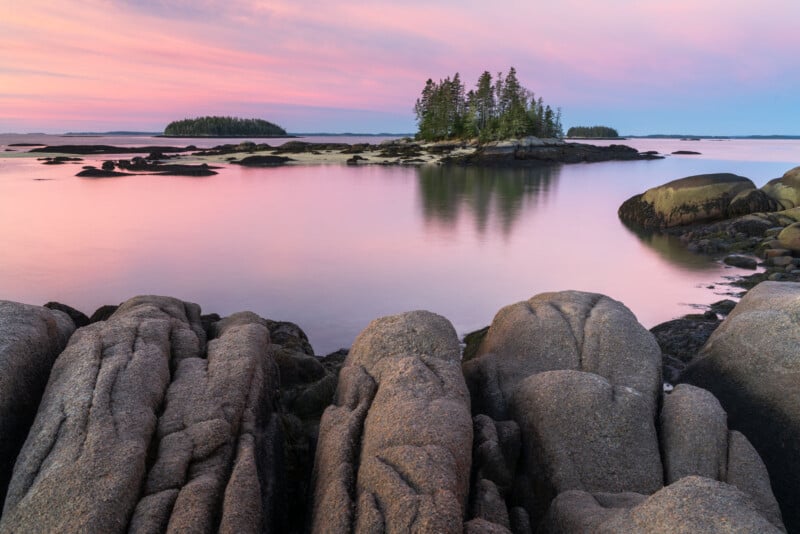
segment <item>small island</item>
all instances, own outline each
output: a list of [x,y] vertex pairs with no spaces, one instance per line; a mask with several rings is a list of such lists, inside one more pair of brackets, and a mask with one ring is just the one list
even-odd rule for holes
[[206,116],[190,119],[185,119],[171,122],[164,130],[163,137],[290,137],[283,128],[266,120],[215,116]]
[[579,138],[602,139],[616,139],[620,137],[616,129],[605,126],[575,126],[568,129],[566,136],[569,138]]

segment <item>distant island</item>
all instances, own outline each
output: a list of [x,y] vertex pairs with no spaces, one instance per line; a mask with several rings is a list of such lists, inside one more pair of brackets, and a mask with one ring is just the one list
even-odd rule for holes
[[164,131],[164,137],[289,137],[285,129],[275,124],[261,119],[250,119],[231,117],[207,116],[197,118],[174,121],[168,124]]
[[534,93],[520,84],[515,70],[512,66],[506,75],[498,73],[495,80],[487,70],[480,75],[475,88],[466,92],[459,73],[438,82],[428,79],[414,107],[418,125],[417,140],[432,141],[462,139],[477,139],[483,142],[525,137],[562,138],[561,112],[545,105],[541,97],[537,99]]
[[603,138],[618,138],[620,137],[616,129],[605,126],[576,126],[568,129],[566,136],[569,138],[592,138],[596,139]]

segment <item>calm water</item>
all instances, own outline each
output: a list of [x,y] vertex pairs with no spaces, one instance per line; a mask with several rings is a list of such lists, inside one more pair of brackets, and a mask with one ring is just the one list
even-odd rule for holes
[[[90,313],[99,306],[144,293],[166,294],[199,303],[206,312],[228,313],[248,309],[270,318],[295,321],[306,330],[318,354],[349,346],[357,333],[374,317],[414,309],[427,309],[447,316],[461,334],[489,323],[498,308],[541,292],[574,289],[602,292],[625,303],[647,327],[691,311],[688,304],[718,301],[729,288],[718,285],[727,276],[743,272],[688,253],[674,241],[661,237],[638,237],[616,219],[619,203],[651,186],[688,175],[709,172],[733,172],[749,177],[759,186],[800,163],[800,141],[719,141],[631,140],[625,142],[642,150],[697,150],[701,156],[674,156],[661,161],[596,163],[521,170],[321,166],[256,169],[224,167],[218,175],[205,178],[141,176],[96,180],[74,177],[82,164],[100,162],[91,158],[78,165],[43,166],[33,158],[7,157],[0,160],[0,298],[39,304],[56,299]],[[91,138],[80,142],[118,145],[167,144],[209,146],[223,141],[138,138]],[[0,155],[10,142],[35,142],[19,136],[0,136]],[[74,144],[78,140],[49,137],[36,142]]]

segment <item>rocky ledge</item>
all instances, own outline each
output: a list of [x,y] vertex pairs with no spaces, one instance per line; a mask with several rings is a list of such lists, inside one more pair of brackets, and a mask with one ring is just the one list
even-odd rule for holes
[[780,532],[800,528],[795,503],[800,477],[800,416],[795,387],[800,374],[797,358],[800,284],[763,284],[751,291],[720,325],[668,394],[662,386],[662,352],[655,338],[622,303],[602,295],[570,291],[543,294],[501,309],[488,329],[471,339],[470,357],[463,359],[458,337],[448,319],[420,310],[374,320],[357,338],[351,349],[319,359],[298,326],[243,312],[226,317],[202,315],[199,306],[168,297],[142,296],[99,310],[90,318],[60,303],[42,307],[0,302],[0,401],[0,457],[4,500],[0,532],[220,531],[225,532],[715,532],[721,527],[738,532]]
[[[598,146],[582,143],[568,143],[560,139],[525,138],[479,144],[475,141],[447,141],[431,143],[416,142],[410,139],[390,140],[377,144],[312,143],[301,141],[290,141],[276,147],[263,143],[246,142],[220,145],[210,149],[198,150],[194,147],[113,147],[102,145],[72,146],[50,146],[33,149],[38,153],[98,155],[103,154],[148,153],[150,156],[134,158],[130,161],[142,160],[152,166],[169,157],[183,159],[188,158],[209,165],[215,163],[232,163],[244,166],[270,166],[286,164],[312,164],[345,163],[352,165],[378,164],[383,165],[411,165],[436,164],[525,166],[539,164],[570,163],[650,159],[662,157],[649,152],[642,153],[623,145]],[[162,164],[160,169],[141,169],[147,172],[168,171],[167,166]],[[101,171],[89,169],[91,176],[100,176]],[[114,171],[113,167],[104,170],[109,177]],[[66,156],[53,156],[60,159]]]

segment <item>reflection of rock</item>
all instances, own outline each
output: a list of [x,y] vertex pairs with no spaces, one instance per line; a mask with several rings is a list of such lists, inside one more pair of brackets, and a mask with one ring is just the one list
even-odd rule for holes
[[709,390],[715,394],[728,414],[731,427],[740,431],[750,439],[769,469],[772,485],[790,531],[800,529],[800,510],[797,506],[797,497],[800,493],[800,363],[797,352],[800,345],[800,283],[764,282],[749,291],[727,318],[715,331],[697,358],[687,368],[681,379]]
[[558,167],[545,166],[524,168],[497,168],[446,166],[424,166],[417,169],[423,213],[426,221],[439,223],[448,226],[454,226],[466,210],[474,219],[478,231],[485,231],[491,219],[497,220],[505,232],[509,232],[525,206],[524,202],[545,199],[549,190],[554,187],[560,172]]
[[625,201],[619,208],[619,216],[623,221],[647,228],[662,228],[723,219],[728,216],[728,206],[739,193],[755,190],[754,184],[747,178],[727,173],[692,176],[673,181],[650,189]]

